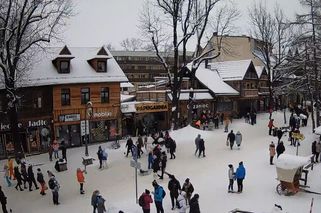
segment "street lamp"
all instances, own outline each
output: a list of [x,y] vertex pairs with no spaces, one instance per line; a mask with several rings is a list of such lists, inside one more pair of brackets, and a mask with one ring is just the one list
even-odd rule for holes
[[86,105],[85,121],[85,156],[87,157],[89,156],[88,151],[88,144],[87,129],[87,114],[90,120],[91,119],[93,114],[93,104],[90,102],[89,101]]

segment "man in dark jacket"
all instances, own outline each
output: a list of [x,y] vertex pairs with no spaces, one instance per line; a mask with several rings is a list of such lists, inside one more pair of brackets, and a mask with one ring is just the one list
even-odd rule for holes
[[63,140],[61,143],[62,156],[63,160],[64,158],[67,163],[66,151],[67,149],[66,145],[66,142]]
[[36,188],[37,191],[39,188],[37,185],[34,175],[32,165],[29,165],[28,170],[28,175],[29,187],[29,191],[32,191],[32,184],[33,182]]
[[37,181],[39,182],[41,186],[41,190],[40,194],[42,195],[46,195],[44,188],[45,184],[44,178],[40,168],[38,168],[37,171]]
[[199,154],[198,158],[200,158],[201,153],[203,153],[203,157],[205,157],[205,142],[202,138],[199,143]]
[[125,148],[126,146],[127,148],[127,152],[126,157],[128,157],[129,152],[131,152],[133,156],[132,145],[133,147],[133,142],[131,138],[130,137],[127,141]]
[[285,152],[285,148],[282,140],[277,146],[276,150],[277,152],[277,157],[279,157],[279,155],[283,154],[284,150]]
[[233,130],[230,130],[232,131],[228,134],[227,139],[229,141],[230,145],[230,149],[232,150],[234,145],[235,137],[235,133],[234,135]]
[[7,202],[7,198],[2,190],[2,188],[0,185],[0,200],[2,207],[3,213],[8,213],[6,206]]
[[198,199],[199,201],[199,195],[197,194],[196,193],[190,201],[190,213],[200,213],[200,209]]
[[196,149],[195,154],[196,155],[199,149],[199,141],[201,140],[201,136],[199,133],[195,140]]
[[157,176],[161,177],[159,178],[162,179],[163,179],[163,176],[166,168],[167,160],[167,156],[166,152],[162,152],[161,163],[161,168],[162,174]]
[[175,198],[177,202],[177,199],[179,195],[179,191],[181,191],[181,189],[180,182],[176,179],[174,175],[169,175],[170,180],[171,179],[168,184],[168,188],[170,192],[170,196],[172,204],[172,210],[176,209],[175,208],[175,206],[176,202],[175,201],[174,203],[174,198]]
[[175,159],[176,157],[176,155],[174,154],[176,150],[176,142],[171,138],[169,138],[170,144],[169,143],[170,152],[171,156],[170,159]]
[[103,155],[103,151],[101,147],[102,146],[99,146],[97,154],[99,161],[99,165],[100,163],[99,169],[103,168],[102,167],[102,161]]
[[278,144],[279,144],[281,139],[283,135],[283,132],[281,128],[278,128],[277,130]]
[[[313,159],[313,163],[315,163],[314,159],[317,153],[316,148],[316,142],[315,140],[312,144],[311,148],[312,150]],[[316,162],[318,160],[316,157]]]

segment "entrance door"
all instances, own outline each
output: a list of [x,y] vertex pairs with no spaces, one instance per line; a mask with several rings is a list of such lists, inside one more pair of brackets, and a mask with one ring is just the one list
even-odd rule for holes
[[24,153],[28,153],[28,146],[26,138],[26,133],[19,133],[19,139],[22,145],[22,146]]
[[71,146],[81,146],[80,133],[80,125],[70,125],[68,126],[69,128],[69,138],[70,136],[69,141]]

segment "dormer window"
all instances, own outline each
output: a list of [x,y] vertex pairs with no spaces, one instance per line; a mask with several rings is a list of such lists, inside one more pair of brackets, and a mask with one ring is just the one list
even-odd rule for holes
[[59,66],[60,70],[60,73],[70,73],[70,61],[60,61],[60,68]]
[[100,72],[106,72],[106,68],[107,64],[106,61],[98,61],[98,67],[97,71]]

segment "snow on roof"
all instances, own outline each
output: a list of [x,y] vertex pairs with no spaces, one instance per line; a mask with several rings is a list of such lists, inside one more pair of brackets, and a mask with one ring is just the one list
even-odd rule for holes
[[[266,62],[265,57],[262,53],[261,51],[257,50],[253,50],[252,53],[255,57],[259,59],[259,60],[262,64],[262,66],[263,64],[265,68],[266,66]],[[270,60],[271,66],[274,66],[276,63],[277,59],[275,55],[271,54],[270,55]]]
[[[128,56],[133,57],[137,56],[146,57],[153,57],[157,58],[156,60],[158,60],[156,53],[155,51],[130,51],[122,50],[124,51],[118,50],[114,50],[116,51],[111,51],[112,55],[115,57],[119,56],[120,57],[124,57]],[[190,51],[188,51],[186,52],[187,56],[192,56],[194,52]],[[179,52],[180,56],[182,53],[183,52]]]
[[244,77],[249,67],[252,62],[251,60],[240,60],[236,61],[232,61],[218,62],[209,63],[211,70],[217,70],[220,76],[223,81],[228,81],[243,80]]
[[120,84],[120,87],[122,88],[126,87],[124,88],[128,87],[126,88],[132,88],[135,86],[129,82],[124,82]]
[[134,98],[135,98],[135,95],[128,95],[120,94],[121,98],[121,102],[125,102]]
[[[90,65],[87,61],[94,58],[101,57],[97,54],[102,47],[68,47],[71,53],[74,58],[70,60],[70,73],[59,74],[52,62],[58,56],[63,47],[47,47],[45,53],[41,52],[37,55],[35,60],[37,61],[33,67],[33,69],[24,76],[18,79],[17,84],[18,87],[40,86],[49,85],[69,84],[80,83],[87,83],[110,82],[128,82],[128,80],[124,73],[116,61],[112,56],[108,49],[105,49],[109,57],[112,57],[107,62],[107,73],[100,72],[96,72]],[[4,87],[3,83],[0,87]],[[3,79],[0,80],[3,82]]]
[[281,154],[278,158],[275,164],[276,167],[279,168],[283,169],[290,170],[296,169],[309,163],[310,161],[310,157],[305,157],[297,156],[286,154]]
[[[196,100],[211,100],[213,99],[212,95],[208,92],[195,92],[195,91],[194,89],[194,94],[193,99]],[[189,93],[180,93],[180,94],[179,100],[186,101],[184,100],[189,100]],[[168,93],[167,95],[170,100],[172,100],[172,94]]]
[[196,73],[196,78],[205,86],[217,95],[239,95],[239,92],[234,89],[229,85],[222,80],[220,76],[216,70],[212,70],[205,68],[205,64],[201,64],[197,70]]
[[264,68],[264,66],[255,66],[255,69],[257,73],[258,77],[259,78],[260,78]]

